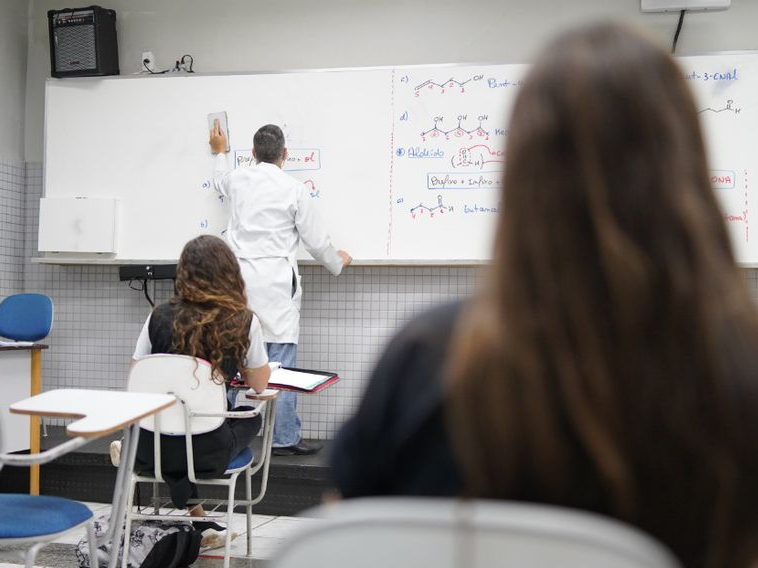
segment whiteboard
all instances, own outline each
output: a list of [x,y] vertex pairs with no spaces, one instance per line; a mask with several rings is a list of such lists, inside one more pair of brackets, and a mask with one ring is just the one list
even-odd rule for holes
[[499,188],[503,165],[507,114],[524,69],[522,65],[389,68],[246,75],[191,75],[48,80],[46,87],[44,190],[45,197],[106,197],[119,199],[120,217],[117,253],[102,259],[125,262],[134,260],[175,261],[185,241],[201,233],[222,234],[229,212],[209,183],[214,163],[207,144],[207,113],[221,111],[228,113],[233,164],[242,167],[249,163],[254,133],[263,123],[282,125],[291,157],[284,168],[305,183],[337,247],[349,251],[357,262],[388,261],[450,262],[488,259],[494,217],[499,206]]
[[756,184],[750,180],[758,173],[758,53],[738,53],[732,54],[686,57],[679,59],[686,77],[695,95],[708,150],[708,157],[712,184],[722,209],[738,262],[745,265],[758,265],[758,225],[751,227],[751,220],[758,221],[758,196],[755,192]]
[[[44,197],[106,197],[120,200],[116,253],[90,256],[97,262],[175,262],[185,241],[201,233],[224,234],[229,210],[210,184],[214,160],[208,149],[207,113],[226,110],[229,120],[232,168],[250,165],[253,134],[262,124],[273,123],[283,127],[290,156],[284,168],[306,186],[337,247],[352,253],[356,263],[405,263],[452,264],[485,261],[491,257],[491,241],[498,210],[510,111],[528,67],[521,64],[348,69],[241,75],[175,75],[47,80],[46,93]],[[758,101],[758,55],[743,54],[682,58],[682,63],[696,94],[709,146],[715,186],[740,262],[758,263],[758,236],[750,233],[748,223],[755,201],[747,180],[756,160],[758,125],[750,101]]]

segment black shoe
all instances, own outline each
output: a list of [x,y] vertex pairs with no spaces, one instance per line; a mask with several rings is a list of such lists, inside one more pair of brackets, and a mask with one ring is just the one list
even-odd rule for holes
[[317,442],[309,442],[302,440],[294,445],[283,447],[276,447],[272,449],[274,456],[311,455],[317,453],[323,448],[323,445]]
[[202,532],[208,529],[212,529],[219,532],[225,530],[225,527],[217,523],[208,521],[198,521],[193,523],[193,526],[198,529]]

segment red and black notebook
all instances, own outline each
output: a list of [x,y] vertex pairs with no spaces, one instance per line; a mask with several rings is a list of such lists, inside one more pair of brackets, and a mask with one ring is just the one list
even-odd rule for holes
[[[315,370],[286,367],[281,367],[279,363],[269,363],[272,369],[272,373],[267,387],[271,389],[294,391],[309,394],[318,392],[326,388],[339,381],[339,377],[337,373]],[[230,382],[230,387],[235,388],[241,388],[246,386],[239,375]]]
[[316,393],[330,386],[339,380],[338,374],[331,372],[286,367],[282,367],[274,370],[269,381],[268,387],[281,390],[287,390],[305,393]]
[[[286,390],[310,394],[318,392],[330,386],[340,380],[337,373],[313,370],[278,366],[278,363],[272,363],[272,373],[268,384],[268,388],[280,390]],[[237,388],[245,385],[240,379],[232,381],[231,386]]]

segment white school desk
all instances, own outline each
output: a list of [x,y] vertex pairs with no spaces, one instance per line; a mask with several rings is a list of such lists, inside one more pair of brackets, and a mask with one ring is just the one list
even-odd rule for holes
[[[33,396],[41,392],[41,351],[49,346],[42,344],[34,344],[30,346],[0,346],[0,413],[2,417],[2,424],[0,448],[5,452],[28,450],[32,453],[38,453],[40,449],[40,439],[39,418],[35,417],[30,418],[10,414],[8,410],[12,403],[26,397]],[[30,467],[30,494],[39,495],[39,465]]]
[[[141,393],[118,391],[74,389],[58,389],[43,393],[12,404],[9,409],[13,413],[36,416],[79,418],[67,426],[67,434],[94,439],[123,429],[121,457],[114,490],[109,528],[106,534],[99,539],[98,546],[106,542],[119,542],[124,528],[128,484],[133,470],[139,434],[139,420],[163,410],[176,402],[175,397],[167,394]],[[109,568],[115,568],[119,560],[119,546],[112,546]]]

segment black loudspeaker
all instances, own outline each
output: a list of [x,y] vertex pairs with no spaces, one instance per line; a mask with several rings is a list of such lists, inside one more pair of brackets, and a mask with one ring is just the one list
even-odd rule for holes
[[89,7],[48,11],[51,65],[51,76],[59,77],[119,75],[119,67],[116,28],[116,14],[114,10],[105,9],[99,6],[89,6]]

